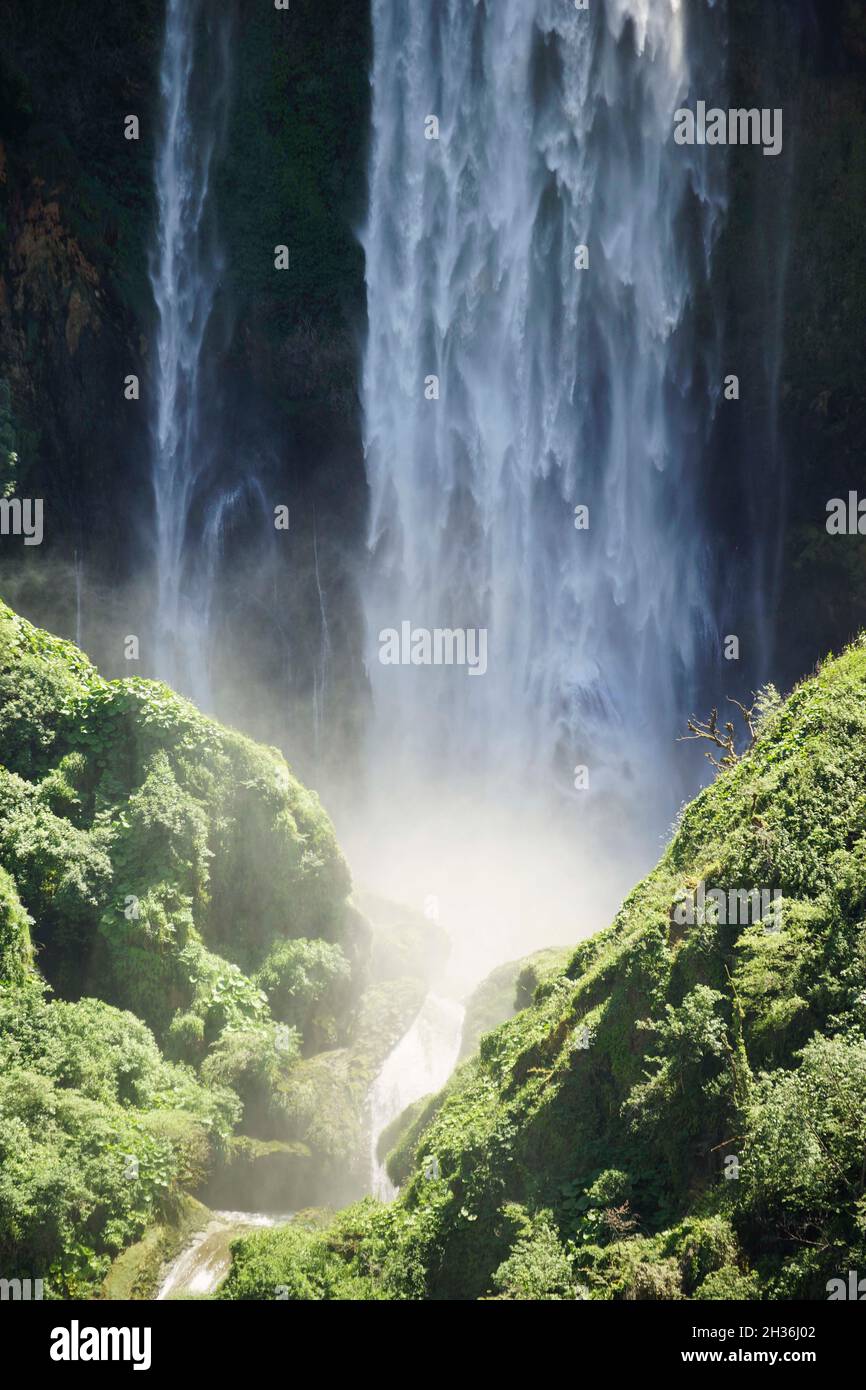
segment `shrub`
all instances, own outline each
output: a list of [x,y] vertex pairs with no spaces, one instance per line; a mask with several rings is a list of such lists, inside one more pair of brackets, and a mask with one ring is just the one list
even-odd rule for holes
[[508,1299],[551,1300],[573,1299],[577,1294],[569,1258],[558,1237],[550,1212],[543,1211],[536,1214],[529,1220],[506,1258],[493,1273],[492,1283],[500,1292],[499,1297]]

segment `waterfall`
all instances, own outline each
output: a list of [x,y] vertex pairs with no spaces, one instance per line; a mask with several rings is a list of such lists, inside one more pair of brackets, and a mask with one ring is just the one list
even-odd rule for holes
[[211,582],[202,582],[188,542],[194,512],[209,471],[208,400],[204,371],[205,353],[223,262],[215,230],[212,203],[212,166],[227,114],[230,27],[226,12],[217,16],[200,0],[168,0],[160,74],[160,132],[155,171],[157,224],[149,271],[157,310],[153,479],[155,503],[157,588],[155,624],[158,675],[203,700],[207,700],[207,619],[212,592],[213,544],[220,528],[210,517],[210,546],[203,544],[205,574]]
[[412,1026],[388,1056],[371,1090],[369,1099],[371,1144],[372,1188],[373,1194],[383,1200],[390,1200],[397,1192],[377,1154],[378,1141],[384,1129],[414,1101],[436,1092],[445,1084],[455,1065],[460,1049],[464,1009],[456,1000],[430,992]]
[[[370,758],[407,786],[470,778],[497,796],[515,785],[573,796],[572,768],[590,764],[596,790],[621,788],[638,769],[651,796],[665,776],[665,761],[651,755],[682,729],[695,673],[715,638],[700,463],[720,385],[714,333],[694,324],[725,202],[723,163],[706,149],[673,144],[674,111],[701,96],[703,55],[718,68],[717,12],[711,2],[684,6],[677,0],[601,0],[580,11],[568,0],[404,0],[375,0],[370,212],[365,232],[369,327],[363,370],[365,451],[370,493],[370,573],[365,596],[369,669],[376,709]],[[379,634],[408,620],[415,628],[488,629],[488,670],[476,680],[456,666],[389,666],[379,661]],[[578,529],[580,506],[589,507],[589,529]],[[578,269],[579,247],[587,247],[588,269]]]

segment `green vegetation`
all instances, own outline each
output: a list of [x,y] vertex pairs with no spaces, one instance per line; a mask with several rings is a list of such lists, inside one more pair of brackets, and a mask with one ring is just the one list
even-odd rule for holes
[[482,1035],[514,1015],[530,1003],[539,984],[552,975],[564,969],[571,955],[569,948],[547,948],[515,961],[507,962],[498,967],[477,986],[467,1002],[459,1056],[461,1061],[477,1051]]
[[318,1051],[337,1042],[341,1031],[338,1019],[348,1000],[351,971],[350,964],[339,945],[324,940],[280,940],[272,949],[255,978],[267,996],[274,1016],[297,1029],[311,1051]]
[[[385,1137],[402,1194],[389,1206],[366,1199],[337,1214],[239,1238],[224,1297],[270,1299],[283,1284],[292,1298],[685,1299],[824,1298],[827,1280],[866,1261],[866,1187],[861,1146],[866,1120],[866,791],[866,641],[860,641],[801,685],[784,704],[766,704],[756,745],[687,807],[658,866],[628,897],[611,927],[569,953],[546,952],[493,973],[470,1003],[470,1028],[525,1006],[488,1032],[438,1095],[420,1100]],[[443,950],[439,934],[410,914],[365,901],[377,929],[347,900],[349,876],[317,798],[293,778],[282,756],[210,721],[164,686],[139,680],[106,682],[76,648],[32,627],[3,606],[0,618],[0,1258],[8,1277],[43,1277],[49,1297],[152,1293],[160,1261],[205,1219],[188,1194],[286,1196],[299,1206],[333,1195],[350,1202],[365,1185],[364,1098],[381,1061],[412,1019]],[[707,890],[779,891],[782,919],[728,921],[726,912],[684,913],[702,883]]]
[[238,1112],[238,1100],[229,1090],[201,1085],[189,1067],[164,1061],[148,1028],[133,1016],[94,999],[48,1002],[41,982],[34,978],[22,986],[0,985],[0,1263],[9,1276],[42,1277],[49,1297],[87,1297],[104,1277],[114,1256],[143,1233],[156,1217],[172,1214],[184,1186],[197,1187],[227,1141]]
[[[274,1028],[264,991],[250,977],[288,937],[339,937],[345,922],[349,875],[319,801],[293,778],[280,755],[208,720],[163,685],[140,680],[105,682],[74,647],[37,630],[5,609],[0,611],[0,852],[34,921],[40,968],[66,998],[89,992],[143,1017],[176,1058],[197,1064],[227,1031],[266,1035]],[[305,978],[294,983],[297,992],[311,983]]]
[[[478,1048],[482,1035],[529,1005],[538,986],[545,980],[563,971],[573,953],[567,948],[546,948],[518,960],[507,962],[493,970],[474,990],[467,1001],[458,1062],[472,1055]],[[410,1105],[383,1130],[377,1144],[378,1158],[385,1163],[390,1180],[397,1186],[404,1184],[425,1152],[422,1140],[432,1119],[441,1107],[449,1090],[456,1081],[453,1077],[438,1094],[421,1097]]]
[[[578,947],[565,968],[538,985],[532,1005],[482,1038],[478,1054],[463,1064],[439,1096],[419,1104],[410,1120],[409,1166],[398,1201],[386,1206],[367,1200],[338,1214],[330,1224],[261,1232],[239,1241],[224,1298],[271,1298],[280,1284],[295,1298],[824,1299],[828,1280],[866,1263],[866,1176],[861,1145],[866,1123],[866,812],[866,642],[861,640],[765,713],[756,746],[687,806],[659,866],[628,896],[611,927]],[[713,910],[691,923],[679,909],[702,882],[709,889],[780,891],[782,918],[730,923]]]
[[215,723],[163,685],[141,680],[105,681],[77,648],[33,627],[0,604],[0,1263],[7,1276],[43,1277],[50,1297],[92,1294],[121,1250],[143,1240],[149,1268],[183,1225],[190,1192],[206,1190],[321,1200],[330,1173],[349,1173],[339,1193],[346,1201],[364,1191],[368,1150],[363,1109],[370,1080],[424,998],[426,961],[410,928],[397,955],[407,974],[390,978],[387,951],[373,952],[378,933],[347,900],[350,877],[319,799],[294,778],[281,755]]

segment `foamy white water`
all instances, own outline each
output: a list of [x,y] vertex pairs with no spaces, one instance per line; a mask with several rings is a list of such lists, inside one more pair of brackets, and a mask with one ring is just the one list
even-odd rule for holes
[[[680,5],[679,0],[600,0],[583,13],[565,0],[441,0],[374,0],[373,133],[366,249],[369,329],[363,376],[365,448],[371,495],[371,573],[366,595],[369,666],[376,708],[371,757],[410,783],[470,777],[498,788],[516,776],[571,794],[573,765],[592,763],[598,788],[616,788],[648,762],[647,734],[679,732],[699,649],[708,640],[707,543],[699,509],[700,457],[717,390],[714,338],[697,335],[688,308],[703,283],[723,211],[722,165],[703,150],[673,144],[674,111],[694,96],[695,69],[711,45],[711,4]],[[489,668],[482,678],[452,667],[392,667],[378,662],[378,633],[406,621],[426,627],[489,629]],[[590,506],[590,530],[575,530],[574,508]],[[575,269],[577,246],[588,247],[589,270]],[[437,116],[439,139],[425,139],[425,121]],[[440,399],[425,399],[425,382],[436,376]]]

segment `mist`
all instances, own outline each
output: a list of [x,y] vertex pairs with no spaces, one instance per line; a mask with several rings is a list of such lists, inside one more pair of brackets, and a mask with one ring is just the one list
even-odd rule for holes
[[[409,1169],[387,1168],[425,1100],[475,1074],[481,1037],[511,1020],[515,1037],[550,999],[531,959],[549,951],[560,975],[578,944],[608,927],[664,849],[683,805],[712,780],[695,722],[775,681],[790,688],[827,641],[846,642],[862,596],[854,561],[829,547],[822,477],[844,498],[855,430],[834,455],[854,401],[810,375],[838,349],[815,342],[837,292],[814,260],[792,319],[789,273],[810,235],[792,163],[803,135],[800,109],[778,90],[805,50],[812,20],[767,19],[709,0],[495,0],[378,0],[321,11],[170,0],[106,59],[142,134],[141,147],[99,153],[74,213],[63,204],[78,169],[45,170],[24,102],[0,149],[15,250],[0,286],[0,349],[13,359],[0,384],[4,476],[2,592],[17,614],[75,642],[108,680],[147,677],[159,690],[93,687],[123,715],[66,730],[91,696],[74,668],[25,768],[35,828],[105,875],[87,896],[70,868],[76,933],[57,970],[35,924],[35,958],[60,994],[87,939],[98,1000],[152,1030],[154,1068],[180,1066],[202,1115],[223,1104],[235,1116],[195,1194],[208,1208],[193,1238],[162,1270],[153,1297],[211,1293],[230,1272],[233,1236],[281,1225],[311,1207],[406,1198]],[[40,690],[69,657],[31,634],[9,648]],[[21,878],[21,925],[40,892],[55,912],[51,872]],[[755,33],[783,65],[759,92],[749,46]],[[824,449],[796,472],[785,450],[799,427]],[[565,1116],[582,1074],[568,1054],[556,1074]],[[53,340],[42,377],[27,359],[29,337]],[[121,921],[120,886],[154,915]],[[752,805],[751,826],[769,863],[772,834]],[[853,265],[838,303],[856,303],[860,271]],[[96,102],[80,141],[105,138]],[[826,144],[852,145],[840,116]],[[222,727],[191,717],[165,686]],[[65,149],[64,108],[48,128]],[[706,979],[730,979],[731,954]],[[56,728],[71,746],[52,763]],[[841,186],[848,153],[826,175]],[[847,213],[826,244],[849,236]]]

